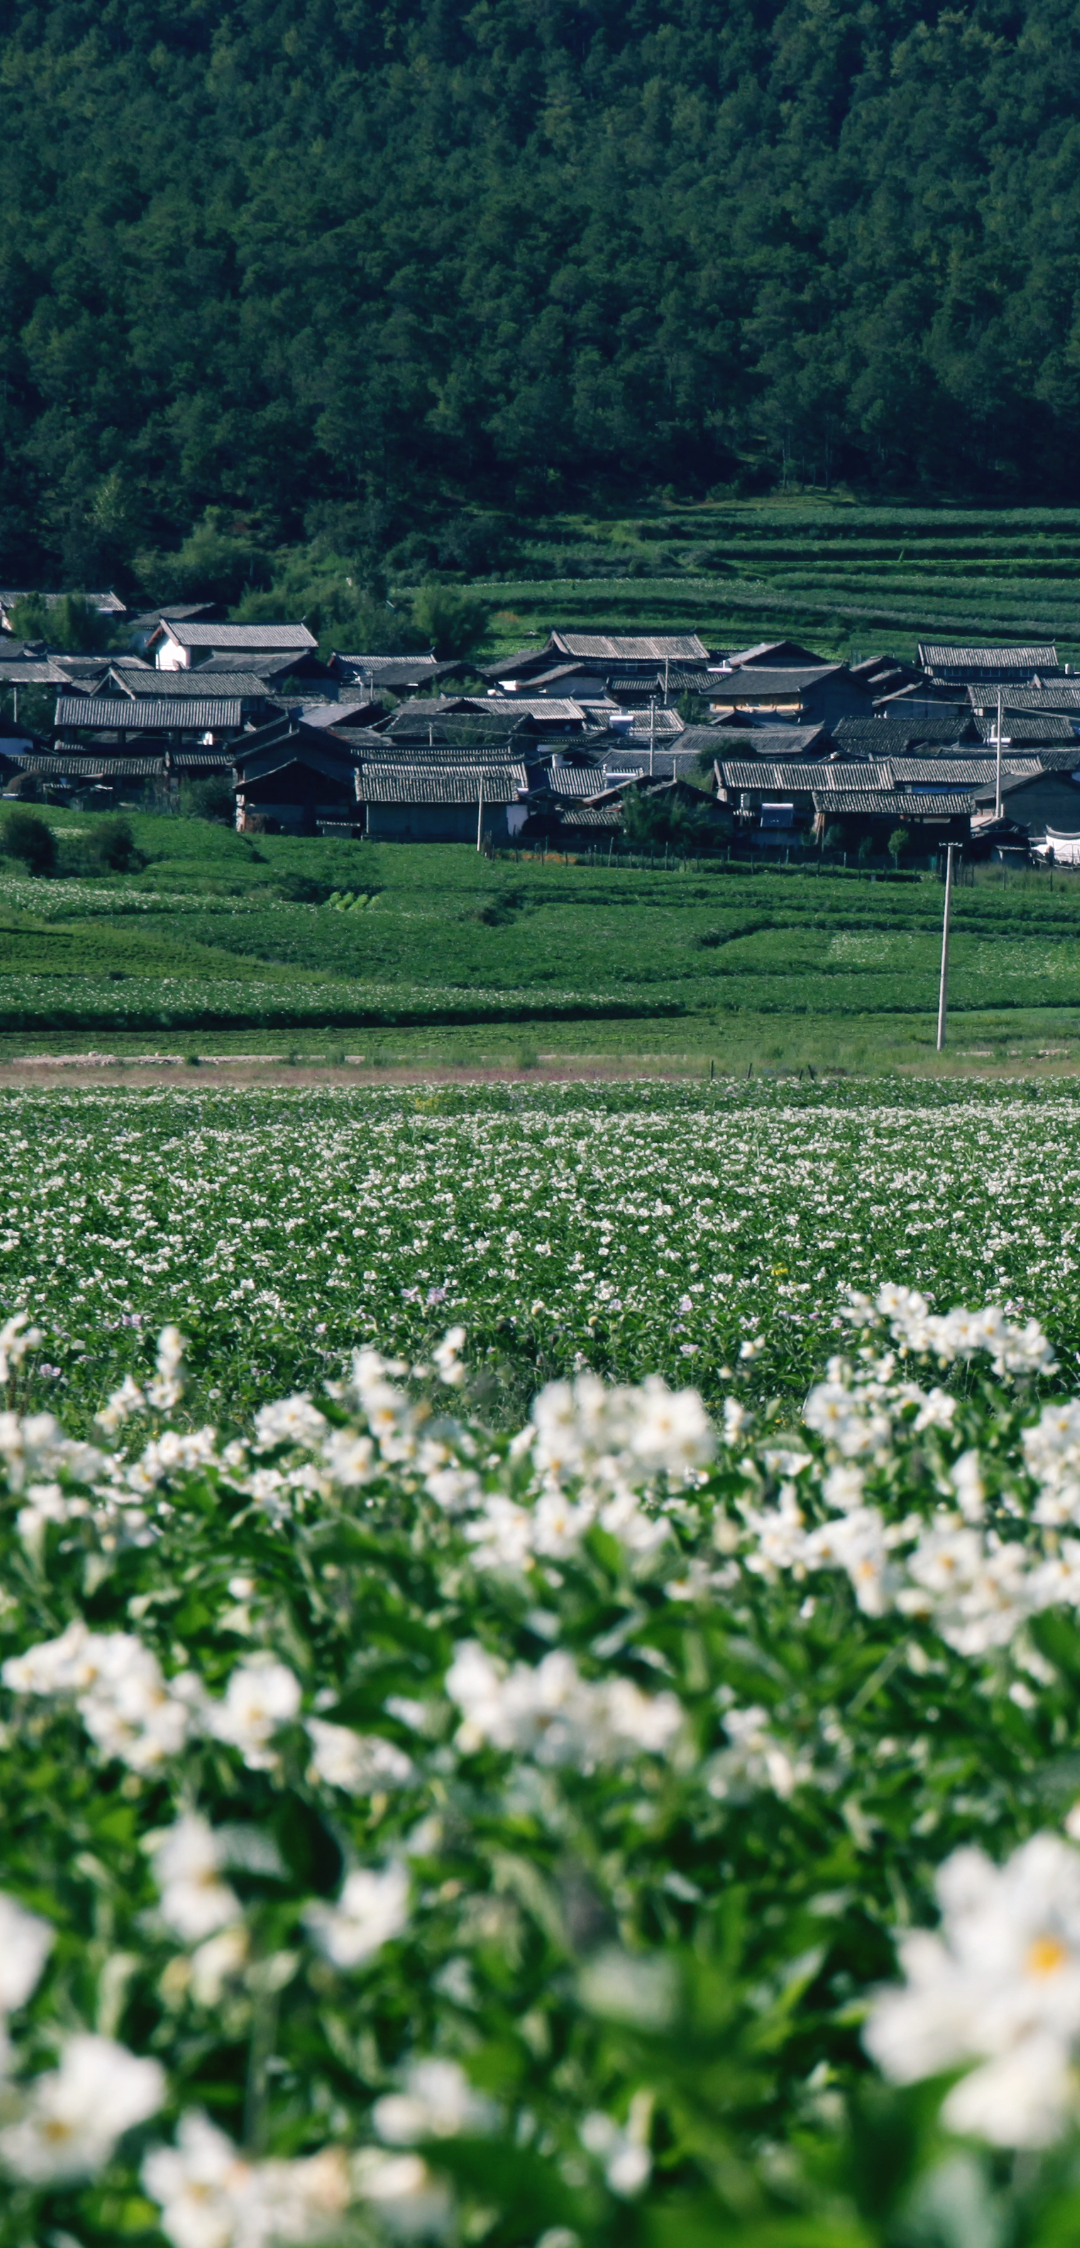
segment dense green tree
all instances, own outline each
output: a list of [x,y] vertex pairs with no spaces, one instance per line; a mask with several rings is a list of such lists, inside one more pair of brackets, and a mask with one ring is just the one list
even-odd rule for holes
[[7,812],[0,827],[0,854],[21,861],[29,874],[45,877],[55,873],[58,855],[54,830],[42,817],[30,811],[16,807]]
[[1063,0],[976,0],[940,13],[910,0],[442,0],[2,0],[0,563],[77,585],[135,567],[147,590],[259,590],[260,557],[307,530],[351,561],[356,584],[379,598],[381,560],[395,543],[434,524],[422,567],[478,573],[485,560],[460,527],[462,498],[510,512],[590,493],[844,476],[885,489],[1075,497],[1080,485],[1080,131],[1073,98],[1080,28]]

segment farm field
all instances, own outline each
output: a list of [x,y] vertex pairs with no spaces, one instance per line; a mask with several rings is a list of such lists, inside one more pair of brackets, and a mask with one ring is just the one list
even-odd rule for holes
[[918,639],[1057,641],[1062,661],[1080,659],[1080,621],[1074,592],[1080,548],[1080,515],[1071,509],[964,509],[861,505],[847,496],[819,494],[741,501],[721,497],[692,506],[670,499],[629,516],[552,518],[522,538],[519,568],[476,584],[494,608],[494,645],[509,652],[528,634],[558,626],[588,630],[693,630],[719,649],[790,634],[837,658],[889,649],[910,659]]
[[337,1375],[355,1343],[369,1338],[412,1359],[452,1324],[463,1323],[501,1419],[525,1410],[538,1380],[568,1373],[583,1360],[617,1381],[692,1377],[714,1403],[733,1372],[758,1395],[798,1398],[833,1330],[844,1289],[893,1279],[922,1288],[936,1302],[995,1301],[1016,1317],[1038,1316],[1063,1352],[1080,1352],[1080,1220],[1077,1216],[1080,1102],[1067,1087],[866,1086],[594,1085],[237,1090],[186,1081],[149,1090],[52,1088],[0,1095],[7,1165],[0,1203],[0,1312],[25,1311],[46,1333],[31,1400],[85,1416],[124,1375],[144,1370],[149,1337],[171,1316],[190,1338],[191,1410],[235,1421],[269,1397]]
[[275,2248],[278,2243],[465,2248],[1060,2248],[1074,2236],[1080,2138],[1080,1511],[1078,1101],[1069,1087],[907,1083],[236,1089],[182,1085],[0,1092],[6,1162],[0,1228],[0,1778],[6,1818],[0,1861],[1,2247]]
[[[141,869],[92,879],[77,870],[87,828],[75,814],[49,812],[60,840],[61,875],[49,881],[0,870],[0,1058],[102,1044],[116,1051],[295,1051],[370,1061],[491,1061],[527,1066],[541,1055],[655,1061],[730,1075],[749,1067],[941,1068],[933,1052],[942,889],[933,874],[874,879],[841,869],[729,866],[720,861],[655,866],[549,862],[523,854],[489,861],[463,847],[394,846],[244,837],[204,821],[132,815]],[[1073,1060],[1080,1052],[1080,883],[1059,873],[1002,877],[997,869],[956,895],[951,983],[952,1039],[945,1067]]]

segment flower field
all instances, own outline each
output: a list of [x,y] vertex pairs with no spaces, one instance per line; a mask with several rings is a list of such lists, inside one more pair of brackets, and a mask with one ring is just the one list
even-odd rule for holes
[[996,1301],[1011,1317],[1037,1316],[1070,1359],[1080,1344],[1080,1105],[1065,1087],[1042,1092],[895,1085],[888,1089],[515,1086],[480,1089],[222,1091],[184,1084],[135,1094],[110,1088],[0,1094],[6,1164],[0,1192],[0,1313],[26,1309],[47,1333],[45,1361],[24,1401],[92,1414],[106,1390],[145,1365],[146,1338],[173,1317],[188,1335],[192,1410],[243,1418],[267,1397],[336,1376],[359,1339],[415,1356],[450,1322],[467,1325],[472,1363],[502,1389],[509,1414],[524,1412],[538,1381],[587,1364],[620,1380],[692,1378],[713,1400],[733,1367],[764,1397],[801,1394],[822,1356],[845,1288],[902,1279],[942,1303]]
[[1080,2211],[1080,1406],[1075,1401],[1075,1101],[953,1089],[577,1088],[475,1091],[5,1094],[0,1550],[0,2243],[3,2248],[275,2248],[276,2242],[560,2248],[1066,2248]]

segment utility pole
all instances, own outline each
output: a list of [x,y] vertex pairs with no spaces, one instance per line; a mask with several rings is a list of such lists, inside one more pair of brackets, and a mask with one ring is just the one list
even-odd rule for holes
[[995,785],[995,822],[1002,818],[1001,786],[1002,766],[1002,691],[999,685],[997,700],[996,780]]
[[483,844],[483,819],[484,807],[483,774],[481,771],[479,778],[479,795],[477,833],[477,849],[478,853],[482,852]]
[[945,1046],[949,952],[949,940],[954,843],[948,843],[947,855],[943,920],[936,1049],[939,1053]]
[[655,726],[656,705],[654,697],[650,704],[650,778],[654,772]]

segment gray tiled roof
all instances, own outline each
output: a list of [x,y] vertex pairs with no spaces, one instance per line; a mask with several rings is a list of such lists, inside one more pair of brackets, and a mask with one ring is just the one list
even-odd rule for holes
[[51,685],[62,686],[71,684],[66,674],[55,662],[49,659],[36,660],[30,659],[5,662],[0,643],[0,684],[7,686],[34,685]]
[[534,776],[533,787],[544,789],[559,797],[584,799],[590,797],[604,786],[603,773],[594,767],[564,767],[552,768]]
[[709,656],[708,650],[696,634],[632,635],[583,634],[558,630],[549,635],[552,648],[568,656],[619,662],[654,663],[707,664]]
[[793,665],[770,670],[762,666],[749,666],[709,680],[708,691],[712,702],[743,702],[747,705],[775,699],[795,700],[807,689],[841,672],[845,667],[836,662],[804,668]]
[[[1003,730],[1005,738],[1012,742],[1057,744],[1064,747],[1077,740],[1077,727],[1080,723],[1080,712],[1073,718],[1039,711],[1003,712]],[[997,707],[983,715],[976,713],[976,722],[984,744],[995,739],[997,730]]]
[[352,654],[335,651],[331,660],[335,665],[345,667],[357,674],[362,674],[374,683],[390,686],[393,679],[399,677],[410,684],[432,680],[457,667],[452,663],[440,661],[430,654],[373,655],[361,653]]
[[489,695],[476,699],[476,707],[481,710],[489,709],[500,717],[530,716],[552,722],[561,720],[565,723],[582,724],[586,715],[580,703],[569,698],[548,696],[531,699],[524,695]]
[[277,654],[266,652],[248,651],[235,646],[227,652],[210,656],[193,668],[199,676],[205,677],[224,672],[242,675],[253,680],[276,683],[289,677],[302,656],[295,649]]
[[623,734],[637,743],[648,742],[652,737],[671,736],[681,736],[687,728],[676,709],[668,707],[657,707],[653,710],[642,710],[632,713],[630,727],[614,725],[611,730]]
[[793,764],[781,762],[718,759],[717,766],[725,789],[741,791],[779,790],[806,793],[854,789],[866,792],[888,790],[894,785],[892,764],[847,763],[832,765],[819,760]]
[[621,826],[623,814],[622,799],[608,803],[596,805],[568,805],[561,813],[561,827],[568,829],[594,829],[600,831],[615,831]]
[[509,767],[521,753],[504,734],[494,741],[475,741],[456,742],[438,738],[432,743],[397,738],[389,733],[377,733],[362,729],[334,739],[345,741],[364,765],[388,765],[417,770],[487,769],[500,771]]
[[[966,730],[975,731],[971,710],[942,706],[941,715],[916,717],[909,708],[895,708],[879,716],[865,719],[843,718],[830,728],[837,747],[851,754],[876,756],[902,750],[908,743],[939,742],[963,755],[966,745],[960,738]],[[970,744],[976,754],[981,753],[981,743],[977,739]]]
[[917,645],[919,663],[924,670],[939,678],[952,679],[1015,675],[1019,678],[1034,672],[1043,673],[1056,671],[1058,666],[1057,649],[1053,644],[1009,646],[983,646],[921,642]]
[[519,764],[495,772],[490,768],[420,769],[410,765],[369,765],[363,770],[362,795],[366,802],[377,804],[478,804],[482,792],[485,805],[511,804],[526,786],[525,767]]
[[100,755],[81,751],[80,745],[61,742],[56,744],[57,755],[18,754],[17,760],[24,770],[46,778],[74,778],[90,786],[99,779],[164,777],[165,769],[164,758],[135,754]]
[[[1036,683],[1010,682],[1002,688],[1003,711],[1024,710],[1056,713],[1075,712],[1080,716],[1080,678],[1062,678]],[[996,720],[997,697],[993,693],[987,701],[987,688],[969,682],[967,690],[969,702],[978,709],[992,709]]]
[[974,806],[974,797],[969,793],[928,794],[923,798],[911,793],[886,790],[877,791],[849,789],[845,790],[814,792],[815,809],[827,815],[838,813],[864,813],[897,818],[901,823],[907,820],[970,815]]
[[[29,599],[42,602],[48,607],[54,606],[68,596],[61,592],[42,593],[29,589],[0,589],[0,607],[7,609],[20,600]],[[88,606],[101,614],[123,616],[126,612],[125,604],[113,591],[103,592],[88,592],[80,596]]]
[[238,671],[206,665],[191,671],[164,672],[151,668],[136,674],[112,665],[110,677],[134,696],[166,697],[170,699],[178,697],[239,699],[248,702],[265,699],[268,689],[264,677],[247,669]]
[[197,620],[168,622],[168,633],[180,646],[193,650],[208,649],[216,651],[288,652],[301,653],[317,647],[317,639],[303,623],[231,624]]
[[[959,790],[965,794],[975,787],[995,782],[995,760],[983,757],[967,759],[891,758],[881,762],[839,761],[796,763],[717,760],[724,788],[738,791],[780,790],[814,794],[824,800],[838,793],[892,794],[902,790],[922,792]],[[1002,775],[1030,779],[1046,769],[1038,757],[1002,758]]]
[[71,695],[58,697],[55,720],[57,726],[85,729],[135,732],[158,731],[202,732],[207,731],[238,732],[242,721],[242,704],[236,699],[183,697],[179,698],[137,698]]

